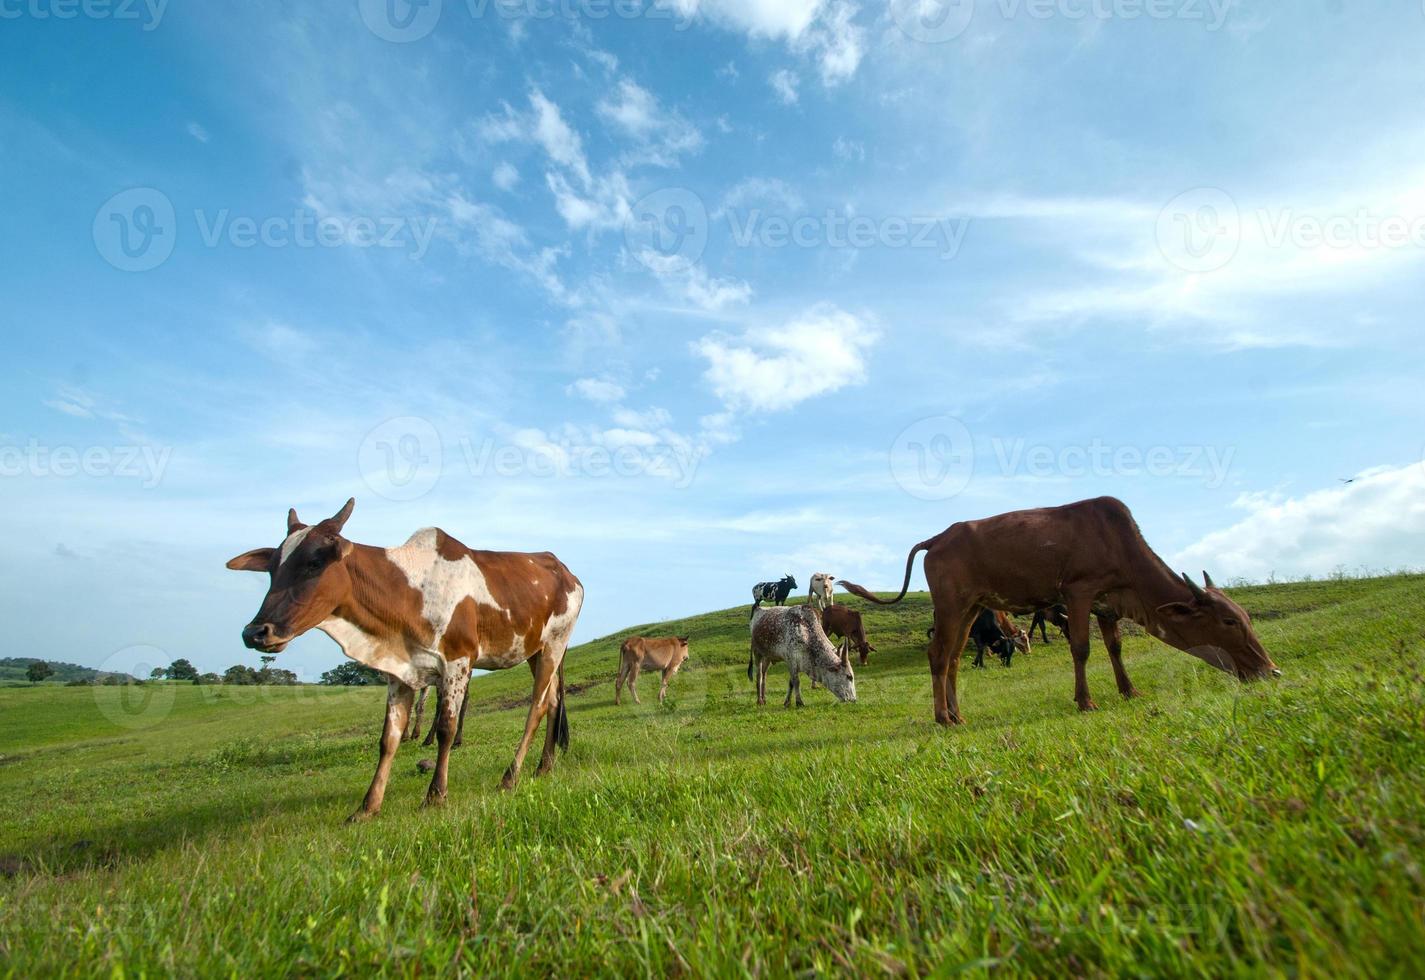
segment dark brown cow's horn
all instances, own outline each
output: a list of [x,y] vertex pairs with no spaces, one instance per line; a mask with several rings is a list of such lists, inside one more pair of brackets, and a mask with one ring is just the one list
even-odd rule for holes
[[1217,588],[1211,577],[1205,569],[1203,575],[1206,588]]
[[1194,598],[1200,600],[1207,598],[1206,594],[1202,587],[1198,586],[1184,571],[1181,575],[1183,581],[1189,588],[1192,593]]
[[300,520],[294,508],[289,508],[289,512],[287,516],[287,532],[289,535],[304,526]]
[[329,520],[334,524],[337,531],[341,530],[353,511],[355,502],[354,497],[349,499],[341,510]]

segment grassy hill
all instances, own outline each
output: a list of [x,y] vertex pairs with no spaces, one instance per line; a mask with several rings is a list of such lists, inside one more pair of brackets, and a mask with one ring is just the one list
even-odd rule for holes
[[[45,683],[64,683],[72,681],[93,681],[98,677],[109,676],[109,672],[102,672],[97,669],[53,660],[47,662],[54,672]],[[16,683],[29,683],[26,671],[30,665],[40,659],[28,657],[0,657],[0,685]],[[126,674],[116,674],[115,676],[131,682],[132,678]]]
[[512,794],[495,789],[522,729],[530,672],[517,668],[476,681],[464,747],[453,755],[448,806],[419,811],[427,780],[414,767],[431,750],[403,747],[380,819],[345,826],[371,775],[384,694],[374,689],[145,687],[0,689],[0,976],[72,973],[279,973],[475,971],[484,974],[788,975],[816,971],[925,975],[1005,969],[1015,973],[1403,975],[1425,961],[1425,686],[1425,577],[1401,577],[1235,589],[1285,676],[1247,687],[1139,634],[1127,640],[1126,666],[1145,698],[1119,700],[1101,645],[1089,664],[1098,713],[1075,711],[1067,646],[1060,637],[1013,664],[960,675],[966,727],[948,732],[932,725],[924,631],[931,617],[925,595],[866,615],[878,655],[858,673],[859,703],[844,706],[804,686],[805,710],[780,708],[784,670],[768,678],[775,703],[758,709],[746,676],[746,606],[636,630],[691,635],[692,658],[660,709],[654,679],[645,675],[642,706],[611,704],[619,636],[588,642],[569,654],[571,748],[550,777],[526,779]]

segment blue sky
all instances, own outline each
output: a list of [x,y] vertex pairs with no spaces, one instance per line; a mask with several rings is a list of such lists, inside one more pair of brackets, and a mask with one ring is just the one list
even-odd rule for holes
[[[589,592],[577,638],[745,601],[754,581],[821,570],[874,585],[896,585],[907,547],[957,520],[1108,493],[1125,499],[1165,558],[1224,580],[1422,565],[1425,525],[1419,313],[1425,264],[1425,14],[1419,4],[1264,3],[1197,0],[895,0],[680,0],[662,7],[566,0],[197,4],[69,5],[59,0],[0,0],[0,171],[8,233],[0,237],[5,353],[0,424],[0,593],[10,626],[4,652],[127,668],[159,651],[214,670],[250,658],[238,639],[266,583],[222,568],[232,554],[280,541],[287,506],[314,520],[357,498],[350,537],[390,545],[433,523],[475,547],[556,551]],[[340,660],[336,645],[316,634],[293,645],[282,660],[308,677]]]

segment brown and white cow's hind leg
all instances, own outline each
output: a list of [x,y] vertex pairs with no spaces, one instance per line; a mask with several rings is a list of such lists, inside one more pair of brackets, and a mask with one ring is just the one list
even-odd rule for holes
[[440,805],[445,801],[447,790],[447,777],[449,756],[454,743],[460,709],[470,677],[471,661],[467,658],[461,658],[447,663],[445,673],[440,682],[440,695],[438,701],[438,716],[433,720],[438,740],[438,752],[435,770],[424,802],[426,806]]
[[544,650],[531,657],[529,661],[534,677],[533,693],[524,733],[512,762],[505,772],[501,785],[505,789],[512,789],[517,783],[524,759],[540,722],[553,707],[558,694],[555,675],[563,652],[561,648],[557,657],[551,656],[549,650]]
[[410,717],[406,730],[403,735],[403,741],[414,741],[420,738],[422,719],[429,689],[424,687],[418,694],[415,702],[414,709]]
[[567,716],[567,706],[565,702],[565,686],[561,655],[561,663],[556,672],[554,705],[548,716],[545,728],[545,743],[540,762],[536,770],[535,776],[541,776],[553,769],[557,748],[567,748],[568,737]]
[[757,705],[766,705],[766,680],[769,667],[770,661],[765,658],[759,658],[757,662]]
[[414,689],[396,681],[388,683],[387,709],[380,745],[380,756],[374,777],[362,805],[350,818],[350,822],[359,822],[376,815],[381,808],[393,761],[400,744],[412,707],[415,695]]
[[1131,682],[1124,667],[1121,654],[1122,646],[1120,625],[1118,619],[1100,615],[1096,617],[1108,652],[1119,692],[1125,698],[1138,697],[1140,693]]

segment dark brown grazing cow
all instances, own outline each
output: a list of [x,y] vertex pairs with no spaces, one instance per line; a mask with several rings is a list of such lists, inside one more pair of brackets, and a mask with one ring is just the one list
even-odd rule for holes
[[906,594],[916,553],[927,551],[924,567],[932,598],[936,631],[929,648],[935,722],[946,725],[964,723],[956,695],[959,660],[979,605],[1022,614],[1063,601],[1068,607],[1068,635],[1075,667],[1075,700],[1081,710],[1095,710],[1086,679],[1090,616],[1097,616],[1120,692],[1127,698],[1137,694],[1123,667],[1118,619],[1127,618],[1139,623],[1158,638],[1244,680],[1280,674],[1255,634],[1248,615],[1204,574],[1206,588],[1172,572],[1147,544],[1128,508],[1115,498],[1103,497],[1062,506],[1016,511],[981,520],[958,523],[910,549],[902,592],[893,600],[880,599],[861,586],[842,580],[843,588],[879,605],[899,602]]
[[440,750],[425,804],[441,804],[446,796],[448,760],[471,669],[504,669],[528,662],[534,676],[532,701],[522,738],[501,785],[513,788],[539,722],[547,717],[545,744],[537,775],[553,767],[556,747],[568,746],[562,662],[583,601],[583,587],[577,578],[552,554],[473,551],[436,527],[419,530],[401,547],[383,548],[353,543],[340,534],[355,505],[351,499],[336,516],[308,527],[290,509],[286,537],[278,548],[258,548],[229,560],[227,568],[268,573],[271,585],[254,619],[241,631],[247,647],[275,654],[304,632],[316,627],[331,636],[348,656],[389,676],[387,706],[377,769],[364,801],[351,819],[366,819],[380,811],[389,775],[417,691],[435,683],[440,693],[441,713],[436,722]]
[[869,652],[875,652],[876,648],[868,642],[864,629],[861,613],[842,605],[829,605],[820,610],[823,629],[828,636],[849,639],[852,648],[858,651],[860,665],[866,665]]
[[1056,604],[1052,606],[1035,610],[1028,632],[1031,639],[1035,627],[1039,628],[1042,640],[1046,644],[1050,642],[1046,628],[1046,622],[1055,626],[1067,636],[1068,611],[1066,606],[1062,604]]
[[660,671],[662,676],[658,699],[660,704],[664,701],[670,679],[674,676],[688,657],[688,637],[652,637],[632,636],[623,641],[620,652],[620,663],[615,686],[615,704],[621,703],[622,686],[627,683],[635,704],[641,704],[636,687],[640,670],[646,668]]

